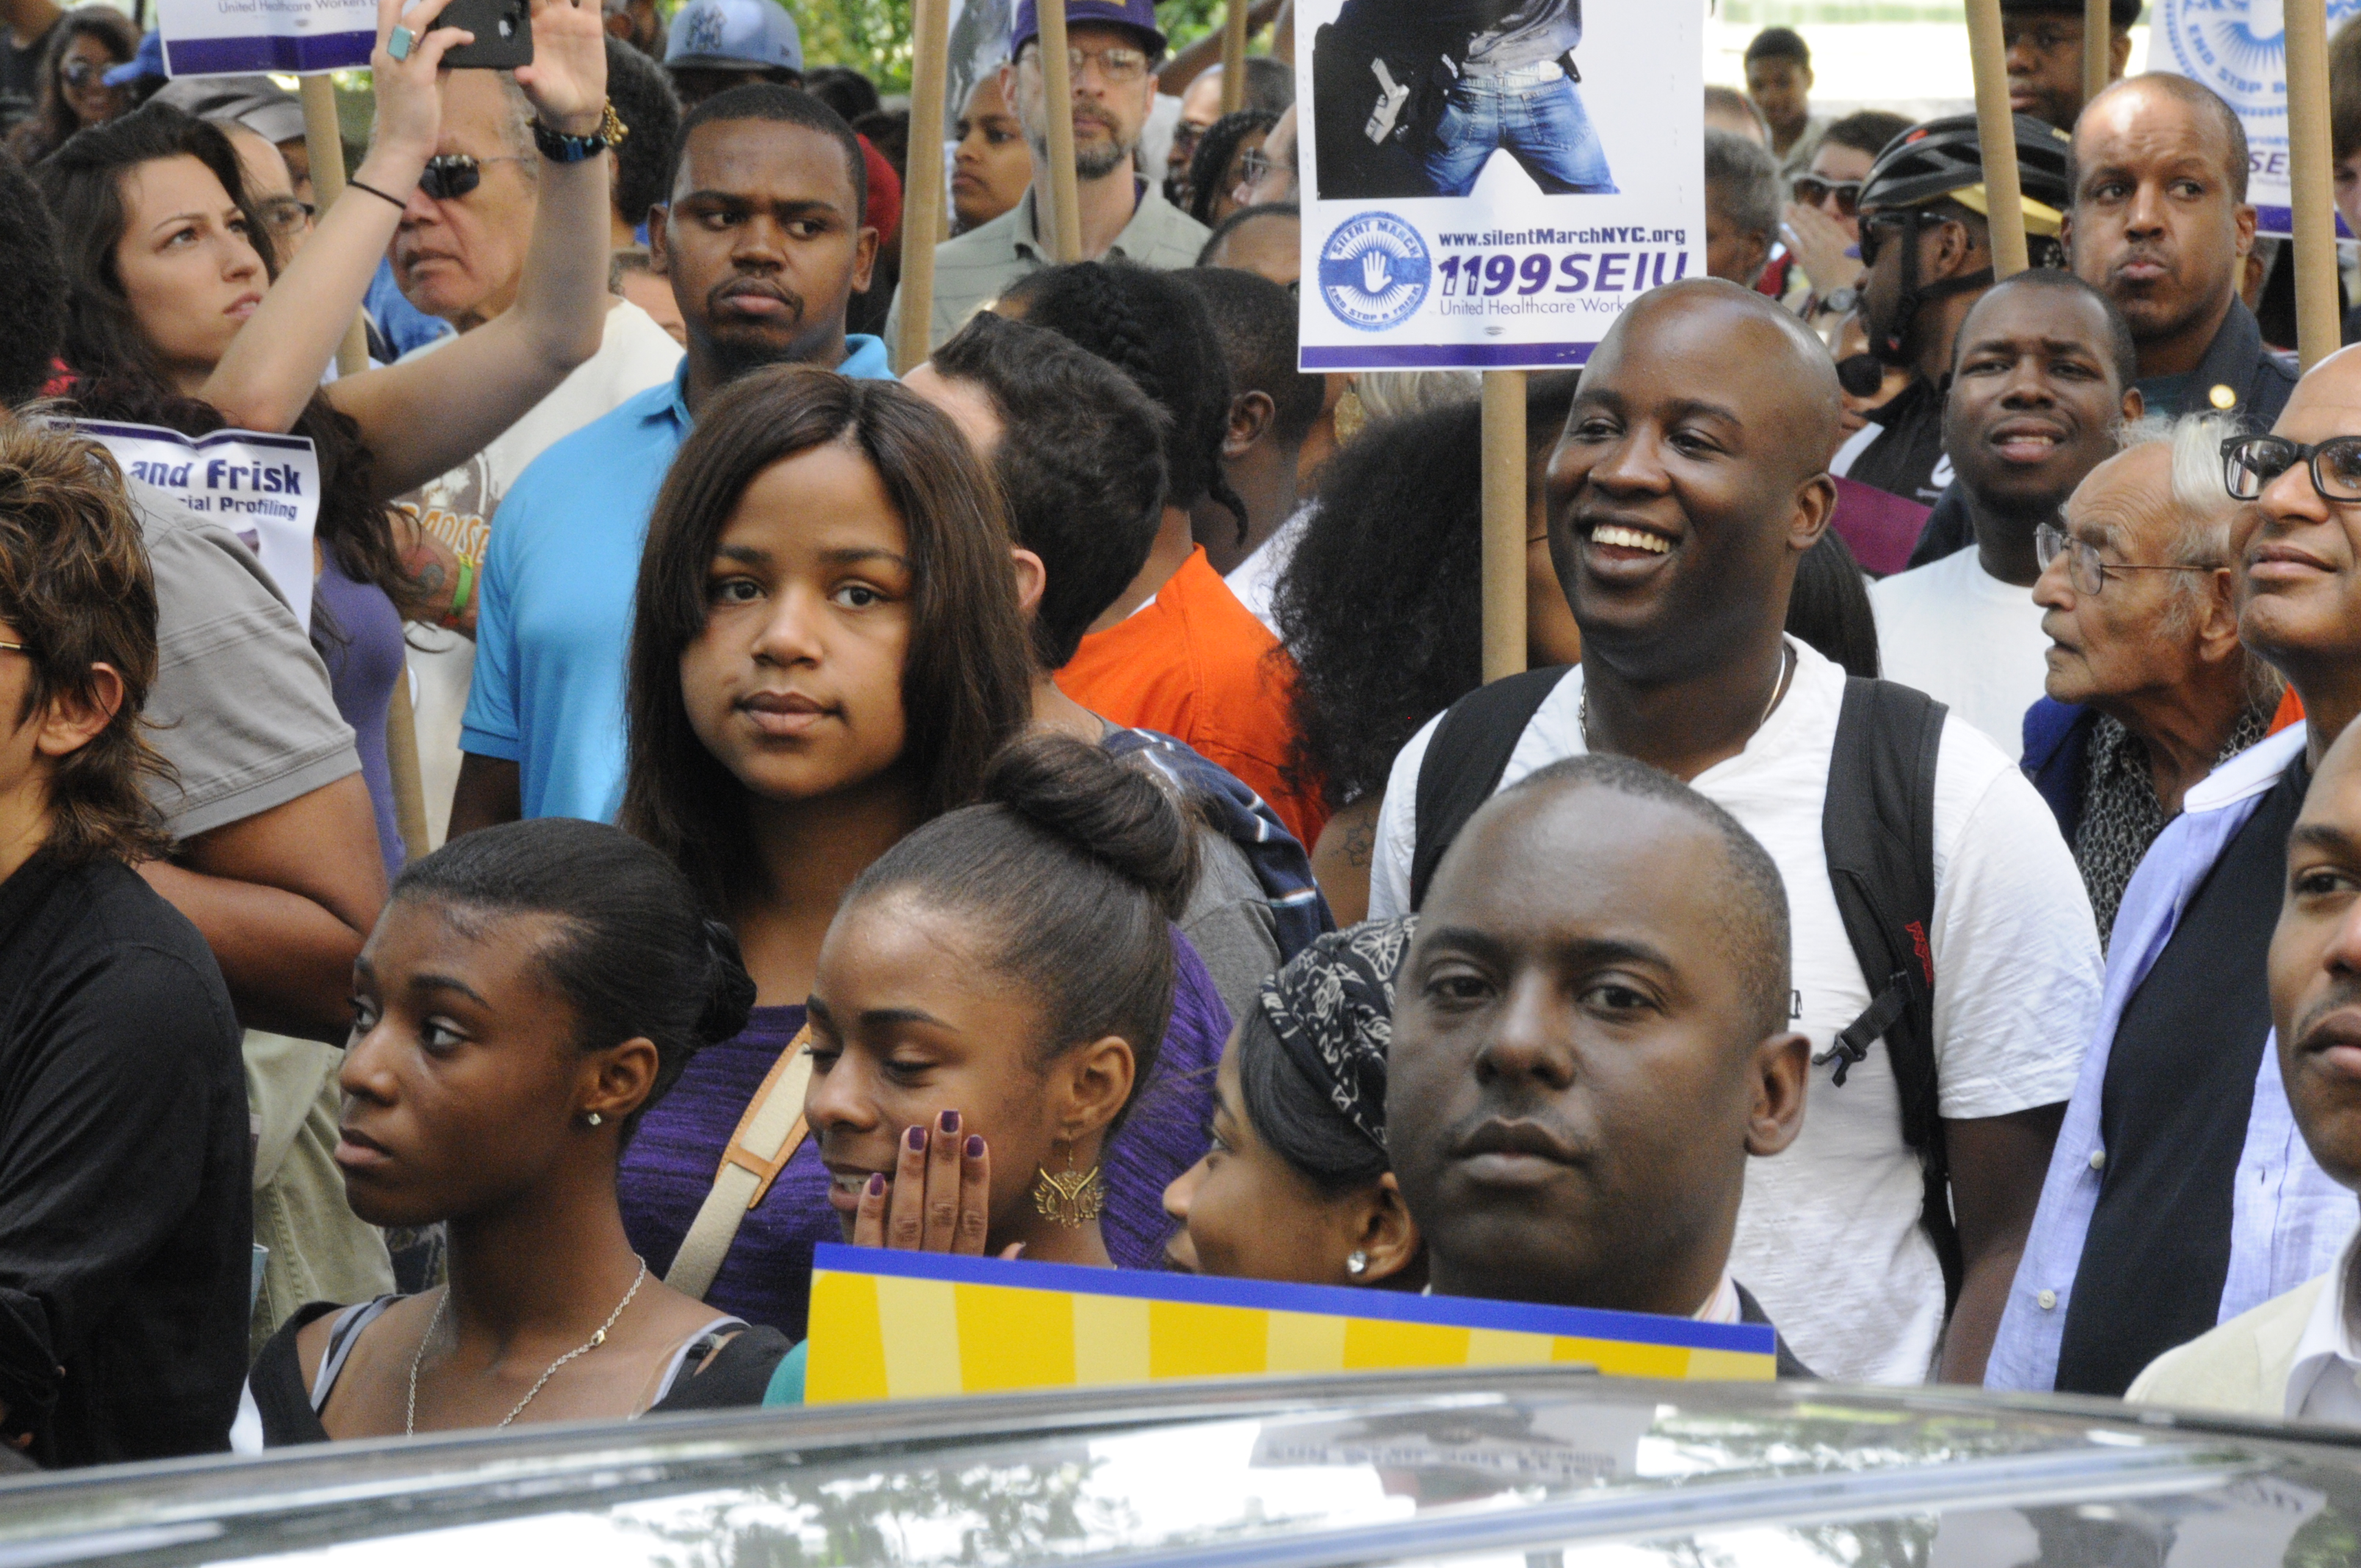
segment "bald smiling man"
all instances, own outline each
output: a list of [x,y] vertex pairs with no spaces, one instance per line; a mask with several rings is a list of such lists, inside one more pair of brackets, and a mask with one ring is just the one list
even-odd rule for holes
[[[1770,852],[1792,902],[1794,986],[1790,1026],[1812,1039],[1809,1112],[1793,1146],[1748,1168],[1730,1268],[1753,1290],[1804,1363],[1835,1380],[1905,1383],[1979,1377],[2098,997],[2100,961],[2087,896],[2054,821],[2031,787],[1990,741],[1916,693],[1861,681],[1782,631],[1798,562],[1827,528],[1836,492],[1825,470],[1841,405],[1831,363],[1819,341],[1774,302],[1719,280],[1694,280],[1652,291],[1625,313],[1591,359],[1548,473],[1550,552],[1583,635],[1583,663],[1484,687],[1421,731],[1395,762],[1380,816],[1371,914],[1410,913],[1453,836],[1488,795],[1560,759],[1594,752],[1630,756],[1673,774],[1729,812]],[[1865,864],[1882,852],[1890,875],[1837,883],[1830,863]],[[1928,1162],[1905,1140],[1901,1063],[1912,1087],[1913,1127]],[[1872,809],[1870,781],[1887,784],[1894,812]],[[1867,919],[1870,884],[1886,917]]]

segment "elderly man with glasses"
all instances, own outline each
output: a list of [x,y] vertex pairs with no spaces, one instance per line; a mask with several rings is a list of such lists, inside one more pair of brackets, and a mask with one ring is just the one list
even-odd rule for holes
[[2241,644],[2228,532],[2237,504],[2224,485],[2221,447],[2235,424],[2209,413],[2137,426],[2124,452],[2099,466],[2077,489],[2058,521],[2039,530],[2037,549],[2042,573],[2034,591],[2048,638],[2046,696],[2026,717],[2024,767],[2056,815],[2084,879],[2104,943],[2133,872],[2196,783],[2265,737],[2282,696],[2281,678]]
[[2148,1361],[2334,1267],[2355,1223],[2352,1196],[2320,1170],[2293,1122],[2271,1038],[2267,949],[2287,888],[2288,839],[2320,758],[2361,707],[2361,352],[2348,350],[2316,366],[2299,384],[2269,436],[2234,436],[2220,448],[2221,480],[2234,502],[2226,543],[2243,644],[2293,685],[2310,718],[2252,745],[2191,787],[2130,881],[2113,927],[2104,994],[1986,1373],[1988,1387],[2120,1395]]
[[[1157,92],[1156,68],[1164,57],[1168,39],[1157,27],[1151,0],[1069,0],[1067,8],[1074,158],[1082,260],[1117,257],[1158,270],[1191,268],[1210,236],[1210,229],[1170,204],[1159,181],[1146,180],[1139,143]],[[930,350],[949,338],[966,319],[1027,274],[1057,260],[1049,227],[1051,163],[1049,153],[1049,102],[1035,0],[1022,0],[1011,36],[1011,63],[1002,67],[1002,94],[1015,108],[1032,151],[1033,182],[1014,210],[937,247],[936,294],[927,338]],[[899,343],[901,301],[897,298],[884,334],[888,345]]]

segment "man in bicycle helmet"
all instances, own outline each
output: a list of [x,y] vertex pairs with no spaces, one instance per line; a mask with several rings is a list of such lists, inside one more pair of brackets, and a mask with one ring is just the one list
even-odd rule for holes
[[[1830,471],[1938,509],[1937,524],[1953,474],[1942,448],[1943,410],[1958,328],[1973,304],[1994,282],[1982,156],[1974,115],[1941,117],[1913,127],[1886,147],[1869,172],[1859,199],[1861,255],[1867,269],[1860,289],[1872,352],[1880,361],[1913,371],[1910,385],[1872,415],[1873,422],[1839,451]],[[2026,115],[2014,119],[2024,217],[2035,266],[2057,264],[2070,141],[2066,133]]]

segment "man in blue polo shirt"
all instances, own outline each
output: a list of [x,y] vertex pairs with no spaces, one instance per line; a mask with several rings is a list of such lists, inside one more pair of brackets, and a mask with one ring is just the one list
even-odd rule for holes
[[625,751],[624,688],[634,588],[652,508],[671,461],[705,401],[734,377],[778,362],[818,365],[854,378],[891,378],[884,342],[845,332],[848,299],[870,282],[878,235],[860,223],[866,193],[863,159],[855,135],[837,114],[799,90],[763,83],[731,89],[705,102],[683,122],[668,204],[650,214],[652,269],[668,277],[687,332],[686,355],[674,380],[632,399],[542,454],[512,486],[495,517],[480,593],[476,674],[462,731],[463,761],[451,817],[451,836],[519,818],[562,815],[609,821],[620,806]]

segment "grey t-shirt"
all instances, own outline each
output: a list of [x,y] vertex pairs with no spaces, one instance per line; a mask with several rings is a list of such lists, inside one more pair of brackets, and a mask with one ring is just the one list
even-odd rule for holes
[[325,668],[276,585],[247,545],[223,526],[179,509],[140,502],[136,504],[157,585],[159,667],[145,709],[150,741],[171,765],[175,776],[156,782],[150,793],[175,837],[185,839],[264,812],[360,771],[353,732],[335,709]]
[[1204,963],[1234,1021],[1244,1017],[1256,1002],[1261,982],[1281,965],[1275,924],[1268,896],[1243,850],[1224,832],[1201,825],[1197,829],[1200,856],[1200,878],[1179,925]]

